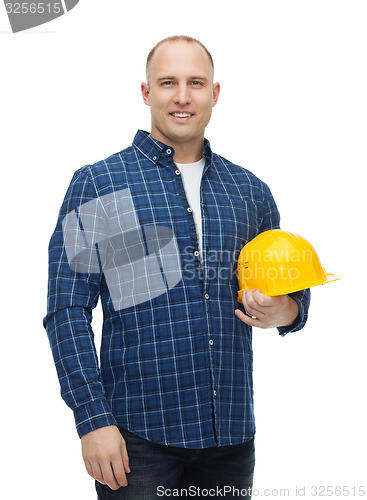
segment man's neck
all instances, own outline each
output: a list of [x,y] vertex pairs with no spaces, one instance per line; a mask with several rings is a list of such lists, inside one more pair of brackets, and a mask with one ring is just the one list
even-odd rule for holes
[[176,142],[167,138],[156,133],[152,132],[150,135],[155,139],[173,148],[175,152],[174,157],[175,163],[179,163],[183,164],[194,163],[198,161],[202,158],[202,155],[204,143],[204,137],[199,137],[187,142]]
[[194,163],[198,161],[202,158],[203,146],[203,140],[196,149],[192,143],[186,144],[181,144],[179,143],[174,146],[171,146],[175,149],[174,159],[175,163],[188,164]]

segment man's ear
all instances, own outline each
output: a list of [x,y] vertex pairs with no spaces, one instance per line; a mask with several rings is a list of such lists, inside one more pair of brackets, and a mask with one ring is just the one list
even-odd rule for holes
[[141,85],[141,90],[143,99],[146,105],[150,106],[150,92],[148,83],[142,82]]
[[220,89],[220,82],[219,84],[218,82],[213,84],[213,108],[216,105],[219,97]]

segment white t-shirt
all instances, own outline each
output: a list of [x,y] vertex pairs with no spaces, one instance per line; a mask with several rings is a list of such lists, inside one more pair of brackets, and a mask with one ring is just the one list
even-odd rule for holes
[[205,165],[205,161],[203,158],[197,162],[189,164],[176,164],[181,173],[181,175],[187,199],[192,211],[195,223],[198,240],[200,256],[202,259],[202,222],[200,200],[200,188],[202,173]]

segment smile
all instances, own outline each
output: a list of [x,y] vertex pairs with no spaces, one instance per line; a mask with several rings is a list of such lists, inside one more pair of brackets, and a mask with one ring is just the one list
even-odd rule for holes
[[175,113],[171,113],[169,114],[177,118],[188,118],[194,115],[190,113],[180,112],[173,112]]

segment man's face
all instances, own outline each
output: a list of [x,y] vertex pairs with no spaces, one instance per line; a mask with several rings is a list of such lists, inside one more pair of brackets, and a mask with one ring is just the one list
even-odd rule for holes
[[165,43],[158,48],[151,61],[150,74],[150,80],[148,84],[142,83],[142,92],[145,103],[151,107],[151,114],[152,126],[151,133],[152,137],[174,147],[176,143],[188,143],[203,140],[205,127],[209,123],[213,107],[216,103],[219,95],[219,84],[212,82],[213,76],[211,63],[205,51],[198,44],[181,41]]

